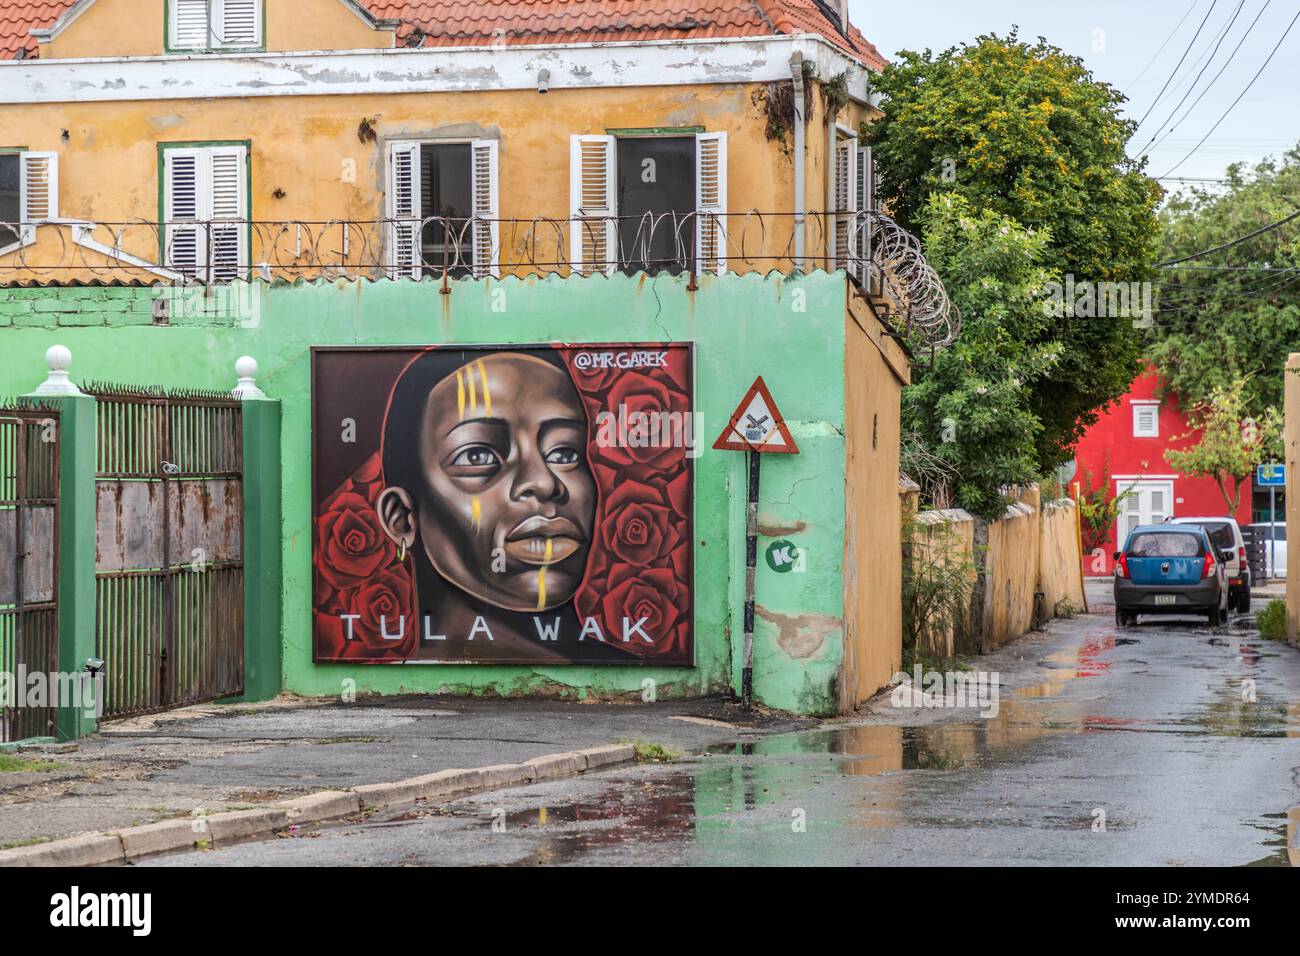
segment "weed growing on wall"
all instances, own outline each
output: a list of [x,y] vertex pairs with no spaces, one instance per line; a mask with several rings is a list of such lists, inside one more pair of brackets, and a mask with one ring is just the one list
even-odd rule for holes
[[931,524],[916,518],[904,522],[903,537],[903,663],[905,669],[946,647],[946,634],[960,632],[965,622],[976,569],[966,552],[959,534],[947,523]]

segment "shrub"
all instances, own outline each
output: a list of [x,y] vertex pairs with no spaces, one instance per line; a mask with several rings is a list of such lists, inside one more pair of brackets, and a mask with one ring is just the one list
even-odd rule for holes
[[1286,606],[1283,600],[1273,599],[1257,615],[1257,623],[1262,637],[1272,640],[1279,640],[1286,637]]

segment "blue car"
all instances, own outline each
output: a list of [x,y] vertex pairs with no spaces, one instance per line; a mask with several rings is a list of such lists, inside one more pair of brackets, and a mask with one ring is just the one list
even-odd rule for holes
[[1230,552],[1217,550],[1204,528],[1198,525],[1141,525],[1130,532],[1122,550],[1115,553],[1114,593],[1117,625],[1136,625],[1139,614],[1205,615],[1211,627],[1219,626],[1226,620],[1228,605],[1227,561],[1233,556]]

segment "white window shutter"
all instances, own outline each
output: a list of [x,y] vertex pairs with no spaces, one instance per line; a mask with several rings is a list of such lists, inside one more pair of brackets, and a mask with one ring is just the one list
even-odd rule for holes
[[844,269],[854,276],[858,274],[856,261],[853,254],[858,196],[857,174],[858,170],[857,137],[848,137],[837,140],[834,167],[834,195],[836,207],[834,237],[834,267]]
[[854,240],[855,254],[858,260],[858,271],[854,274],[865,284],[871,275],[869,263],[871,255],[871,217],[861,214],[875,211],[875,180],[872,147],[859,147],[856,152],[857,166],[857,201],[856,233]]
[[167,150],[164,154],[164,263],[188,276],[194,276],[205,262],[206,242],[202,227],[198,222],[202,214],[201,196],[206,184],[206,168],[201,152],[197,150]]
[[230,47],[253,47],[261,45],[262,0],[213,0],[213,31],[217,45]]
[[209,217],[212,221],[211,255],[209,277],[211,281],[228,281],[247,273],[250,267],[247,245],[247,207],[246,184],[247,152],[244,146],[211,148],[207,153],[209,165]]
[[1159,523],[1163,521],[1166,516],[1166,509],[1165,496],[1162,489],[1151,489],[1149,493],[1149,514],[1151,523]]
[[390,221],[389,238],[389,275],[393,278],[405,277],[420,278],[422,259],[421,239],[422,207],[420,176],[420,145],[416,142],[394,142],[389,145],[387,194],[388,216]]
[[727,183],[727,134],[722,132],[696,134],[696,259],[699,273],[723,274],[727,268],[727,233],[725,215],[728,210]]
[[499,197],[498,144],[497,140],[476,140],[472,145],[472,195],[474,220],[473,227],[474,277],[499,277]]
[[58,218],[58,197],[57,154],[52,152],[29,151],[20,154],[20,214],[23,224],[21,228],[23,241],[32,241],[37,223]]
[[1134,423],[1133,432],[1134,437],[1159,437],[1158,420],[1158,405],[1152,404],[1133,404]]
[[213,45],[215,38],[210,35],[210,29],[208,7],[209,0],[168,0],[171,4],[170,13],[170,47],[177,50],[206,49]]
[[614,137],[606,135],[572,135],[571,140],[571,186],[570,263],[572,271],[581,272],[601,271],[611,275],[618,267],[618,243]]

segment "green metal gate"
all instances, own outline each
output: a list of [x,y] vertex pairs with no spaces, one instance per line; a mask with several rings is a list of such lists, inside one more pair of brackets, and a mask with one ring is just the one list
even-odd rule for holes
[[96,654],[105,661],[104,716],[105,720],[158,711],[243,693],[242,407],[240,401],[218,393],[188,392],[174,393],[96,385],[90,387],[97,400]]
[[[0,743],[56,735],[57,706],[53,696],[60,683],[55,677],[58,667],[59,411],[26,407],[0,407],[0,673],[8,675],[9,699],[0,699]],[[44,696],[29,700],[28,675],[44,674]]]

